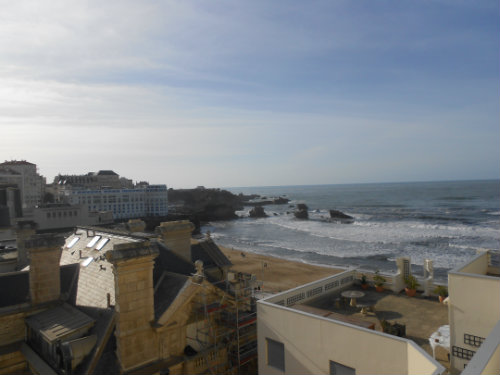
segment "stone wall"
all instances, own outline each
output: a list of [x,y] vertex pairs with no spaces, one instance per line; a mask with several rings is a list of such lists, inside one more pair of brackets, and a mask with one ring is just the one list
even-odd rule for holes
[[5,374],[26,373],[27,371],[27,363],[22,354],[19,350],[15,350],[4,354],[0,354],[0,374]]
[[156,232],[161,236],[166,246],[172,251],[186,260],[190,262],[192,261],[191,256],[191,234],[195,226],[189,220],[179,220],[181,221],[164,222],[158,227],[156,228]]
[[154,259],[158,254],[149,247],[149,242],[144,242],[115,245],[114,250],[106,254],[109,261],[113,263],[115,276],[115,293],[117,320],[115,334],[117,341],[117,355],[123,371],[127,371],[159,359],[159,348],[157,335],[150,326],[154,319],[154,297],[153,274]]
[[62,251],[62,247],[65,243],[63,236],[55,236],[52,234],[36,235],[25,241],[25,245],[26,249],[29,253],[30,263],[30,273],[29,277],[30,283],[30,291],[31,303],[34,305],[56,300],[60,298],[60,278],[59,263]]

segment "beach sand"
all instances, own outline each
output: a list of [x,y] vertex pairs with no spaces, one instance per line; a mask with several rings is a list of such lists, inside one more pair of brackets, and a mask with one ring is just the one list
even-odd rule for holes
[[334,268],[314,265],[271,257],[230,248],[226,248],[218,245],[221,250],[229,259],[233,264],[232,270],[234,271],[255,274],[259,281],[263,281],[262,290],[265,292],[277,292],[282,291],[344,271],[344,269]]

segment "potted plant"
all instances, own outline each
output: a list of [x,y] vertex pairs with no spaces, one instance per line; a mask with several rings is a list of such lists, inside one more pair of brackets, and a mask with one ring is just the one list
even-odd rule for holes
[[362,289],[366,290],[368,287],[369,286],[366,275],[362,274],[360,280]]
[[433,292],[439,296],[439,302],[442,303],[444,299],[448,296],[448,291],[446,287],[442,285],[437,285]]
[[386,281],[386,279],[382,276],[380,275],[378,270],[377,269],[373,278],[375,287],[378,292],[382,292],[384,289],[384,284]]
[[415,296],[417,287],[420,286],[420,285],[417,280],[413,275],[409,275],[405,280],[406,288],[405,287],[406,294],[410,297],[411,297]]

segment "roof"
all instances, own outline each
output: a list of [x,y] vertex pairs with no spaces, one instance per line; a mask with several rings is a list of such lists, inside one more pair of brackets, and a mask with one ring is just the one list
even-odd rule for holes
[[111,170],[101,170],[96,174],[101,176],[104,175],[109,175],[118,176],[118,174]]
[[[108,293],[109,295],[109,305],[115,305],[115,286],[113,270],[113,265],[106,260],[105,254],[118,244],[136,242],[142,241],[142,239],[134,236],[129,236],[126,232],[104,230],[101,228],[83,227],[79,227],[73,234],[66,238],[65,245],[62,252],[60,263],[62,265],[75,263],[79,265],[79,277],[76,296],[76,305],[81,306],[89,306],[101,308],[108,308]],[[72,241],[76,241],[73,245],[72,246]]]
[[155,283],[159,279],[164,271],[176,273],[188,276],[190,276],[196,272],[195,268],[192,262],[188,261],[174,253],[169,249],[162,243],[155,241],[157,242],[152,242],[152,246],[156,246],[159,251],[159,256],[155,260],[155,273],[154,271]]
[[63,340],[69,336],[71,336],[78,332],[88,331],[95,323],[95,321],[87,315],[79,310],[67,304],[59,306],[31,316],[25,319],[26,322],[29,327],[38,332],[49,342],[53,342],[57,340]]
[[190,279],[188,276],[170,272],[165,272],[165,270],[155,286],[154,301],[155,319],[159,319],[161,316],[170,306]]
[[207,239],[207,240],[191,246],[191,253],[192,261],[201,260],[203,261],[205,267],[217,266],[218,267],[232,266],[232,264],[229,260],[223,253],[220,249],[211,239]]
[[17,165],[35,165],[35,164],[28,162],[24,160],[20,160],[20,161],[15,160],[7,161],[8,160],[4,161],[6,162],[0,163],[0,166]]
[[[19,271],[15,272],[0,274],[0,308],[18,305],[29,302],[30,298],[29,289],[29,271]],[[71,303],[76,298],[76,289],[78,274],[78,265],[67,265],[60,268],[61,286],[61,294],[64,300],[66,300]]]

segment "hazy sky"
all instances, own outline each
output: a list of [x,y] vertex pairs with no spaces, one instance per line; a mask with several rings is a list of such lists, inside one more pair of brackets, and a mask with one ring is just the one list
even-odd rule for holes
[[170,187],[280,185],[491,178],[500,178],[499,71],[499,0],[393,1],[216,0],[176,1],[0,1],[0,160],[25,159],[38,165],[40,172],[50,180],[58,173],[77,174],[106,168],[133,179],[166,184]]

